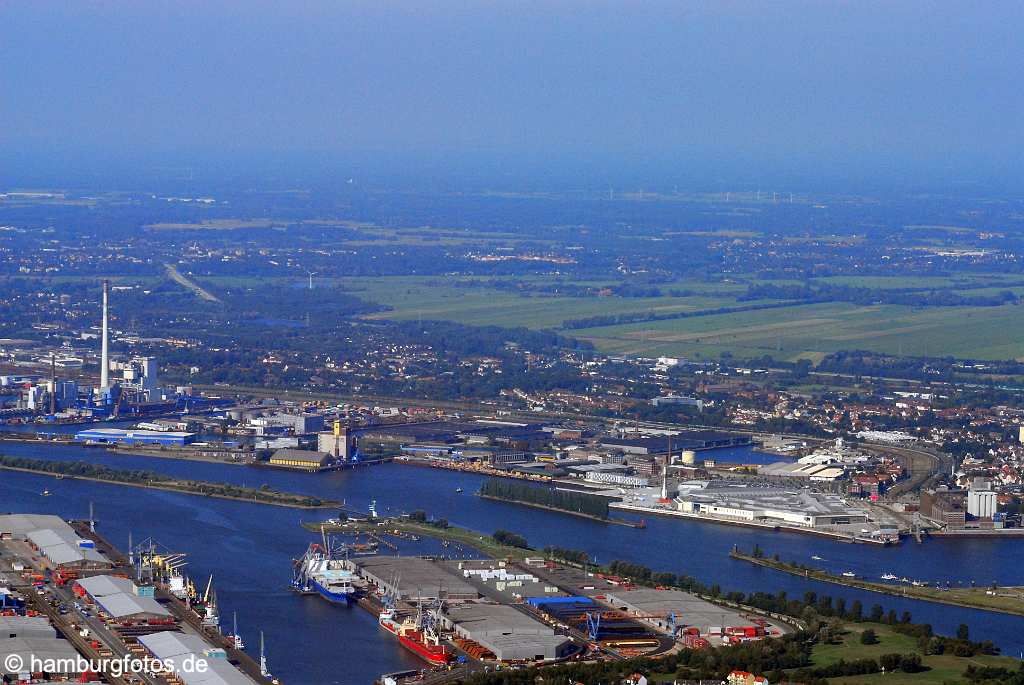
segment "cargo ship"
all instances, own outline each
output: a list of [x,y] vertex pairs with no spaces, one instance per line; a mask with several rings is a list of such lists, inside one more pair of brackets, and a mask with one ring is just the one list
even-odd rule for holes
[[433,630],[424,625],[421,612],[415,619],[409,617],[400,623],[396,620],[394,609],[386,607],[379,615],[379,623],[386,630],[396,636],[401,644],[409,650],[432,665],[445,665],[452,659],[451,655]]
[[330,541],[325,535],[322,543],[311,543],[302,558],[296,561],[296,568],[291,585],[295,590],[308,594],[316,593],[325,599],[335,603],[350,604],[356,600],[359,589],[360,580],[356,574],[345,568],[344,560],[337,557],[338,550],[332,548]]

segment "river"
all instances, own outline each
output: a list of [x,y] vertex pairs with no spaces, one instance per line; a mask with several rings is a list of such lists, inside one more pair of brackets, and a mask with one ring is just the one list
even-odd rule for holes
[[[875,594],[798,578],[730,559],[727,554],[734,544],[748,550],[755,544],[785,560],[809,561],[812,554],[822,557],[821,565],[835,572],[850,570],[872,579],[887,571],[923,580],[986,584],[1024,585],[1024,544],[995,540],[935,540],[886,548],[836,542],[809,536],[648,516],[646,529],[635,529],[474,497],[482,476],[399,464],[387,464],[319,474],[137,456],[72,446],[4,442],[0,453],[50,459],[82,459],[115,467],[148,469],[171,475],[252,486],[262,485],[337,499],[364,511],[373,500],[383,514],[422,509],[457,524],[489,534],[500,527],[523,534],[535,548],[550,544],[583,549],[600,562],[625,559],[719,584],[725,590],[785,592],[800,598],[807,590],[862,602],[866,612],[873,604],[912,613],[915,621],[931,623],[939,633],[952,634],[960,623],[968,623],[973,639],[991,639],[1013,656],[1024,650],[1019,617],[958,608]],[[419,666],[417,661],[377,629],[374,618],[358,607],[337,607],[314,597],[298,597],[287,589],[292,562],[315,536],[300,528],[299,522],[329,515],[323,513],[221,500],[3,471],[3,511],[51,513],[83,519],[94,502],[100,532],[125,549],[130,531],[136,541],[150,536],[169,548],[189,554],[189,571],[198,584],[212,572],[225,625],[236,610],[243,636],[253,654],[258,648],[258,630],[265,631],[270,669],[286,683],[369,683],[382,672]],[[403,555],[438,551],[436,542],[399,542]],[[45,487],[54,493],[49,498],[39,495]]]

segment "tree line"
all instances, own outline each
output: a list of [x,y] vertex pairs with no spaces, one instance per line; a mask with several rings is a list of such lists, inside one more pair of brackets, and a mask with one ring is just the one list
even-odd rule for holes
[[532,504],[579,513],[607,520],[609,515],[608,498],[581,492],[560,490],[554,488],[540,487],[513,480],[492,478],[483,482],[479,491],[480,495],[508,501]]

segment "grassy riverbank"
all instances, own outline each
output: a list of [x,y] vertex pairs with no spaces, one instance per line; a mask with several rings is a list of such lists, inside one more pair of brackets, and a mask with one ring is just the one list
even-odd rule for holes
[[729,554],[732,558],[802,577],[884,594],[956,606],[1024,616],[1024,588],[1014,587],[1000,587],[995,589],[978,587],[943,590],[933,587],[895,585],[832,574],[826,571],[764,557],[747,554],[734,550]]
[[278,491],[267,488],[251,488],[222,483],[177,478],[149,471],[113,469],[105,466],[80,461],[76,462],[41,460],[0,455],[0,469],[73,479],[168,491],[194,495],[254,503],[307,509],[336,508],[341,503],[305,495]]
[[530,507],[578,517],[605,523],[628,526],[629,527],[642,527],[641,524],[621,519],[607,518],[576,511],[555,507],[545,505],[533,502],[496,497],[478,493],[479,498],[500,502]]
[[360,522],[345,522],[333,525],[316,522],[303,522],[303,527],[311,531],[320,532],[322,526],[327,533],[338,532],[349,532],[372,533],[381,535],[395,532],[433,538],[470,547],[491,558],[503,558],[524,559],[528,556],[537,556],[537,551],[501,544],[492,537],[472,530],[450,525],[442,527],[405,518],[389,518]]
[[[896,671],[830,678],[829,683],[862,684],[887,683],[891,685],[906,683],[939,685],[963,680],[963,674],[967,666],[1017,669],[1020,662],[1010,657],[977,654],[969,657],[961,657],[950,653],[940,654],[922,654],[917,638],[895,632],[891,626],[866,622],[846,624],[839,640],[834,643],[820,642],[814,646],[812,653],[812,666],[828,666],[842,660],[850,661],[869,658],[878,659],[886,654],[920,654],[922,671],[913,673]],[[870,644],[861,643],[861,635],[868,629],[874,632],[877,641]]]

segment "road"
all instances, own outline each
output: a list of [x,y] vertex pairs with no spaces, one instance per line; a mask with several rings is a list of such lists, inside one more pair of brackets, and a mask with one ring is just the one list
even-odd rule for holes
[[165,264],[167,275],[173,280],[179,284],[195,293],[200,298],[207,301],[221,303],[220,299],[191,280],[179,272],[175,266],[171,264]]

